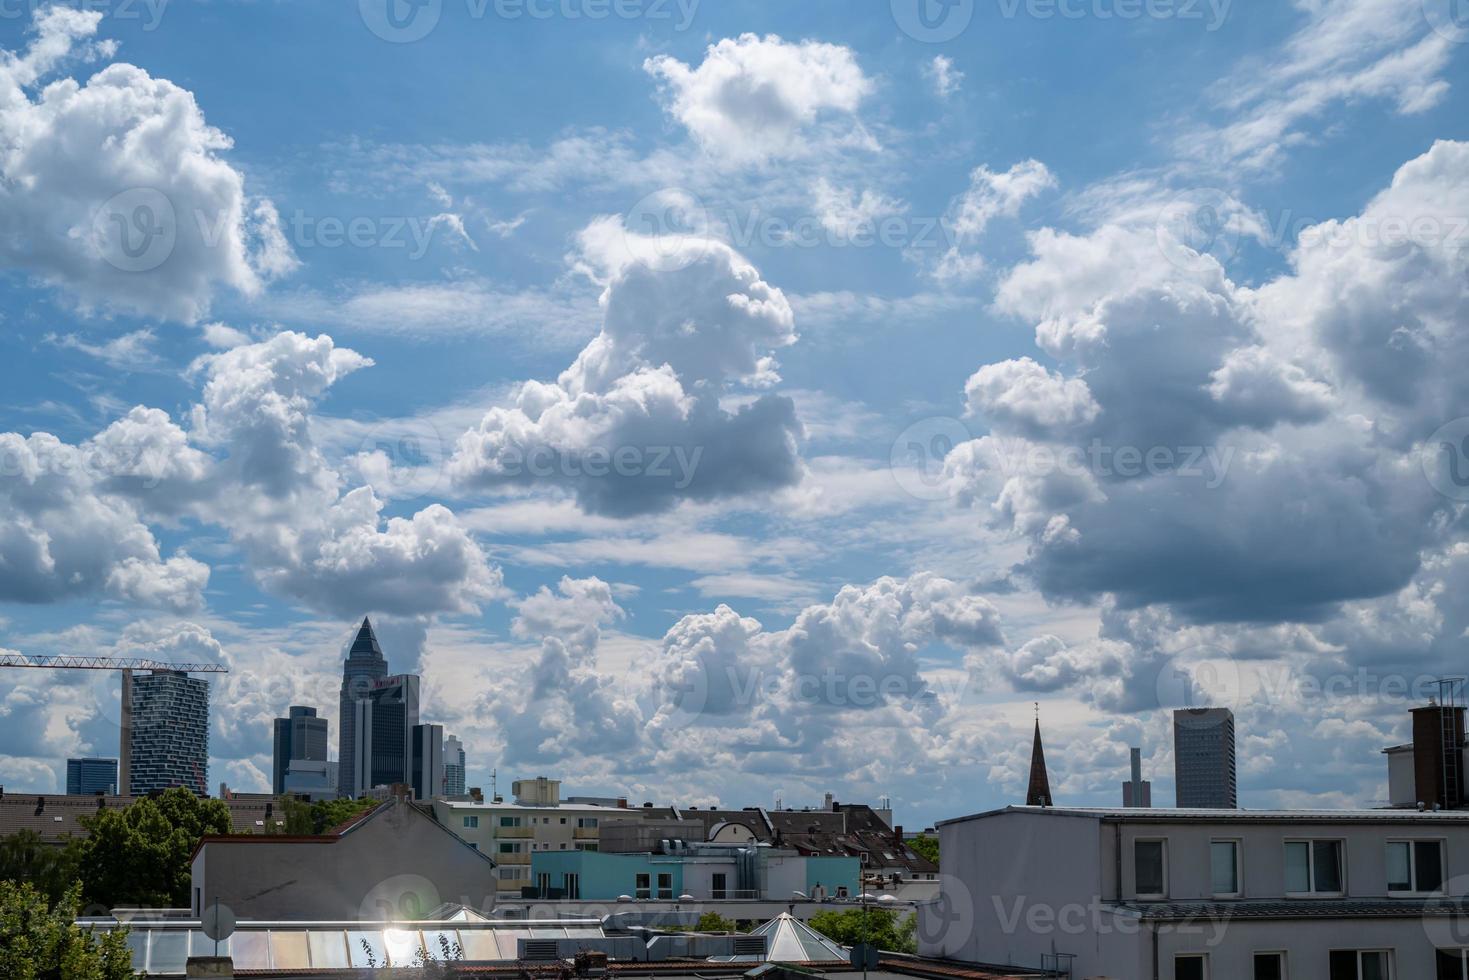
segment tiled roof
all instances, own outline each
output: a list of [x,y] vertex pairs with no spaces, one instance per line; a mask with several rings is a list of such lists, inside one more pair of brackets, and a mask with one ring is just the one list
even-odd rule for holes
[[[59,842],[70,837],[85,837],[87,832],[77,819],[82,816],[94,814],[101,809],[122,809],[141,797],[124,796],[72,796],[49,794],[17,794],[8,791],[0,799],[0,837],[31,829],[49,842]],[[272,800],[224,800],[230,811],[232,830],[237,833],[265,833],[268,819],[283,827],[283,814]]]
[[1263,900],[1259,901],[1221,902],[1118,903],[1110,907],[1151,920],[1214,920],[1272,918],[1421,918],[1427,916],[1469,916],[1469,899],[1455,898],[1417,899]]

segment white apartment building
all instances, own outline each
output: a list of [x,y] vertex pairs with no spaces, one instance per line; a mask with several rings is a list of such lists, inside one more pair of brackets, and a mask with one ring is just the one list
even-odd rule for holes
[[1152,980],[1469,980],[1469,812],[1400,810],[1325,811],[1161,810],[1010,807],[940,823],[943,892],[939,901],[919,907],[919,954],[999,966],[1070,968],[1072,977]]
[[439,798],[432,801],[435,817],[441,824],[496,862],[497,892],[501,897],[519,897],[521,889],[532,885],[531,869],[532,855],[538,852],[597,851],[602,821],[632,816],[629,809],[603,805],[563,803],[560,799],[558,780],[540,778],[513,783],[514,801]]

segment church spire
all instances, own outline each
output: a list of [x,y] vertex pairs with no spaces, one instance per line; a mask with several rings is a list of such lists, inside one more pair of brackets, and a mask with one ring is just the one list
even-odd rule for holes
[[1026,806],[1047,807],[1053,805],[1046,766],[1039,724],[1038,707],[1035,725],[1030,775]]

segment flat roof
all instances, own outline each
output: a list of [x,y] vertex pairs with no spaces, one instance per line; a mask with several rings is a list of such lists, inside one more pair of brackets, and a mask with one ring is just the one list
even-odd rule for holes
[[1469,824],[1469,810],[1421,811],[1414,809],[1255,810],[1244,809],[1224,810],[1165,808],[1111,808],[1010,806],[1003,808],[939,821],[937,827],[1017,813],[1123,822],[1150,823],[1397,823],[1423,822]]
[[435,798],[431,803],[455,809],[494,810],[523,810],[577,812],[604,814],[625,814],[631,817],[640,812],[634,809],[592,804],[526,804],[511,802],[478,801]]

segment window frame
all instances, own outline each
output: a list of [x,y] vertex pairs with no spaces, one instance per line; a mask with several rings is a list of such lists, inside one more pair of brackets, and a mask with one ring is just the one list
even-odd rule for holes
[[[1235,899],[1243,897],[1245,893],[1243,878],[1243,841],[1238,838],[1212,838],[1209,843],[1211,896],[1217,899]],[[1213,891],[1214,879],[1213,870],[1214,848],[1215,844],[1228,844],[1232,846],[1234,858],[1234,878],[1235,890],[1228,892],[1219,892]]]
[[[1287,898],[1343,898],[1348,892],[1348,869],[1346,841],[1341,838],[1320,837],[1318,838],[1285,838],[1282,843],[1282,857],[1284,858],[1291,844],[1301,844],[1306,846],[1308,860],[1307,867],[1309,891],[1290,891],[1288,887],[1282,890]],[[1337,845],[1339,889],[1331,891],[1322,891],[1317,888],[1318,878],[1316,867],[1316,847],[1317,843],[1333,843]],[[1282,860],[1282,873],[1286,871],[1289,862]]]
[[[671,872],[657,872],[657,891],[659,900],[672,900],[674,896],[673,893],[673,876]],[[665,881],[667,882],[666,888]]]
[[1260,957],[1265,956],[1275,957],[1280,966],[1280,980],[1289,980],[1289,958],[1287,950],[1279,949],[1268,949],[1266,950],[1256,950],[1251,953],[1251,967],[1253,975],[1256,965],[1255,960]]
[[[1443,895],[1447,877],[1447,841],[1443,838],[1389,838],[1384,843],[1384,857],[1388,849],[1395,845],[1406,845],[1408,849],[1408,869],[1411,888],[1406,890],[1392,888],[1391,874],[1388,872],[1387,893],[1390,897],[1422,897]],[[1439,888],[1432,890],[1424,890],[1419,887],[1417,855],[1416,850],[1418,845],[1437,844],[1439,855]]]
[[[1169,859],[1167,838],[1147,837],[1145,838],[1136,838],[1132,841],[1134,854],[1133,867],[1133,890],[1137,900],[1160,900],[1167,899],[1169,894]],[[1142,892],[1138,872],[1138,847],[1142,844],[1159,844],[1161,853],[1160,883],[1162,890],[1158,892]]]
[[645,872],[639,872],[635,874],[635,882],[634,895],[635,899],[644,900],[649,900],[652,896],[652,878],[651,873]]
[[1383,980],[1397,980],[1397,974],[1395,962],[1395,948],[1387,948],[1376,947],[1363,949],[1343,948],[1334,948],[1328,951],[1328,956],[1337,953],[1349,953],[1354,955],[1356,959],[1356,980],[1363,980],[1362,961],[1364,956],[1378,954],[1383,955],[1386,968]]
[[1189,959],[1196,959],[1200,961],[1203,967],[1202,980],[1211,980],[1212,975],[1210,957],[1207,952],[1189,951],[1181,951],[1173,954],[1173,977],[1178,977],[1178,965],[1180,960]]

